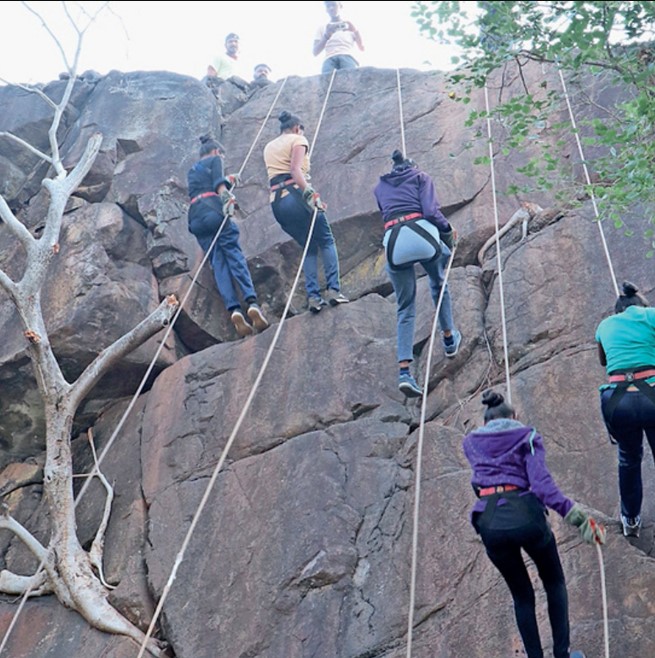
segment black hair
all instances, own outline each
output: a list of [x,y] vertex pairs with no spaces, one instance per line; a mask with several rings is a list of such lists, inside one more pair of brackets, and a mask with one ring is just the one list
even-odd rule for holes
[[225,43],[230,40],[233,39],[239,40],[239,36],[235,33],[229,33],[225,38],[224,44]]
[[393,162],[392,171],[395,172],[401,172],[412,168],[416,168],[417,166],[416,162],[409,158],[405,158],[404,154],[398,149],[397,149],[392,153],[391,158]]
[[298,125],[302,127],[302,120],[296,115],[295,115],[285,110],[279,114],[278,119],[280,122],[280,131],[283,132],[294,127]]
[[224,152],[224,148],[221,143],[216,140],[209,135],[204,135],[200,137],[201,146],[200,148],[199,155],[202,157],[207,155],[213,151],[218,150],[222,155]]
[[484,413],[484,421],[486,423],[492,420],[503,418],[515,418],[515,412],[512,406],[505,402],[503,395],[490,389],[483,392],[482,398],[482,402],[487,408]]
[[617,299],[615,305],[615,313],[619,313],[631,306],[635,306],[648,307],[649,305],[645,297],[639,293],[636,285],[630,282],[626,281],[622,283],[622,292]]

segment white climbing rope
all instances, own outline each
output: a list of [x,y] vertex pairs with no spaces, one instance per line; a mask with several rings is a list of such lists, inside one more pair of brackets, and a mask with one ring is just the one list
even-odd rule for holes
[[561,69],[558,65],[558,71],[562,86],[564,95],[579,154],[585,177],[586,182],[588,186],[594,212],[596,218],[605,255],[607,261],[615,292],[617,298],[620,294],[619,289],[604,231],[597,204],[595,195],[591,186],[591,180],[586,162],[578,129],[576,123],[565,80]]
[[501,318],[505,372],[507,399],[510,407],[512,403],[511,384],[509,362],[504,292],[500,243],[500,230],[498,212],[497,195],[494,163],[493,140],[491,125],[490,107],[487,83],[485,81],[484,90],[489,155],[494,218],[496,242],[496,252]]
[[[209,257],[227,221],[227,216],[219,227],[207,251],[200,262],[188,288],[182,298],[176,312],[168,325],[155,353],[127,407],[121,416],[114,430],[95,463],[92,471],[86,475],[86,480],[75,500],[75,508],[86,493],[93,478],[99,475],[99,466],[112,446],[139,397],[180,315],[203,268]],[[0,646],[0,656],[3,651],[23,609],[26,601],[33,592],[33,588],[28,588],[22,597],[19,605],[12,619],[3,636]],[[278,100],[287,79],[285,77],[280,86],[239,171],[240,177],[250,156]],[[44,567],[45,562],[42,560],[35,573],[39,573]]]
[[[618,297],[620,294],[613,266],[598,209],[595,196],[591,185],[591,181],[583,150],[582,145],[571,104],[565,80],[560,66],[558,66],[558,71],[571,122],[586,180],[589,189],[593,207],[605,255],[616,296]],[[599,563],[602,597],[605,656],[609,658],[609,633],[607,599],[604,564],[603,560],[602,551],[600,544],[596,544]]]
[[405,132],[404,127],[403,106],[400,73],[400,69],[396,69],[397,77],[397,85],[399,108],[400,131],[401,133],[401,146],[403,157],[407,157],[406,151]]
[[[171,573],[165,585],[142,643],[137,658],[142,658],[148,641],[151,637],[166,600],[174,582],[179,568],[201,515],[208,501],[212,490],[231,447],[242,424],[249,410],[277,343],[289,311],[293,296],[297,287],[311,239],[319,208],[315,208],[297,272],[292,285],[282,316],[256,379],[240,414],[215,467],[185,536],[182,546],[176,556]],[[336,70],[332,74],[310,150],[311,154],[317,138],[331,90]]]
[[429,381],[431,369],[431,365],[438,325],[438,318],[456,249],[454,245],[444,276],[434,315],[428,351],[423,389],[421,411],[417,447],[413,520],[410,586],[410,596],[407,633],[406,658],[411,658],[414,620],[415,595],[417,571],[418,535],[420,512],[421,469],[424,439],[424,433]]

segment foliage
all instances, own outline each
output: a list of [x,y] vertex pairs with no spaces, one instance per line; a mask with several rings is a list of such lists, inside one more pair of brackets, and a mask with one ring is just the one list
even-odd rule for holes
[[[450,74],[450,83],[463,89],[457,100],[468,104],[474,87],[484,87],[490,74],[512,63],[520,71],[530,60],[557,67],[567,83],[577,87],[576,97],[594,105],[594,118],[577,120],[577,125],[592,184],[584,187],[596,196],[601,217],[630,232],[623,222],[624,211],[637,206],[645,212],[649,226],[645,233],[651,257],[655,251],[653,236],[655,197],[655,52],[652,41],[655,28],[655,3],[612,1],[560,1],[546,2],[500,0],[492,2],[420,1],[414,5],[413,14],[423,32],[436,40],[458,46],[462,56],[452,58],[460,67]],[[545,81],[536,89],[524,88],[524,94],[504,100],[492,110],[493,118],[505,128],[504,149],[515,149],[538,141],[538,135],[545,125],[563,141],[573,132],[570,123],[550,124],[548,118],[565,109],[562,90],[547,89]],[[552,147],[544,143],[542,156],[533,160],[520,172],[529,177],[538,189],[548,189],[566,176]],[[598,82],[623,88],[622,99],[610,105],[587,96],[584,82],[592,77]],[[472,111],[469,124],[487,116],[485,112]]]

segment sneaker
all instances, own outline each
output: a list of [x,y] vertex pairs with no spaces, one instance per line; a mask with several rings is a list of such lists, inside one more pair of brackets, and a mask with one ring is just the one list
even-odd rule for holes
[[326,292],[326,298],[328,302],[331,306],[336,306],[343,303],[347,303],[351,301],[340,292],[329,288]]
[[247,313],[248,317],[257,331],[262,331],[268,328],[269,324],[262,312],[260,307],[255,303],[251,303],[248,308]]
[[585,654],[581,651],[575,650],[577,651],[572,651],[570,654],[570,658],[586,658]]
[[253,331],[252,327],[248,324],[243,314],[240,310],[236,309],[231,313],[231,320],[236,330],[238,335],[241,337],[252,335]]
[[452,358],[457,354],[462,339],[461,334],[458,330],[453,330],[451,336],[449,337],[442,336],[443,345],[446,357]]
[[326,301],[320,297],[308,297],[308,307],[311,312],[315,313],[319,313],[324,306],[326,306]]
[[410,374],[401,373],[399,376],[399,389],[406,397],[419,397],[423,395],[423,391],[416,382],[413,376]]
[[641,522],[640,516],[633,518],[629,518],[621,514],[621,520],[623,529],[623,533],[625,537],[631,537],[638,538],[640,534]]

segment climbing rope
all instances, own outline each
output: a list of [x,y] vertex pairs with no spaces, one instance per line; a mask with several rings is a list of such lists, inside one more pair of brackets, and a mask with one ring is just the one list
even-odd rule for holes
[[[211,253],[227,221],[227,216],[219,227],[207,251],[204,255],[187,289],[180,302],[178,309],[169,323],[154,355],[127,407],[121,416],[114,430],[95,463],[92,471],[84,476],[86,480],[75,500],[75,509],[88,489],[93,478],[98,476],[100,464],[112,446],[140,395],[183,309],[201,272]],[[239,176],[241,176],[246,165],[277,102],[286,82],[287,78],[284,78],[263,121],[239,170]],[[6,631],[0,644],[0,656],[4,649],[28,598],[33,592],[33,588],[28,588],[22,597],[19,605]],[[45,561],[42,561],[34,574],[38,574],[44,567]]]
[[[311,240],[316,219],[319,208],[315,208],[297,272],[292,285],[282,316],[256,379],[240,414],[215,467],[186,534],[181,548],[176,556],[171,573],[165,585],[142,643],[137,658],[142,658],[148,642],[151,637],[164,605],[176,577],[178,569],[183,559],[193,534],[226,458],[254,398],[278,341],[302,272],[302,268]],[[336,71],[335,69],[332,74],[311,147],[309,153],[313,151],[326,108]]]
[[496,242],[496,253],[500,302],[505,374],[507,395],[507,399],[510,407],[512,403],[510,370],[509,362],[506,317],[501,255],[500,242],[500,230],[498,212],[497,195],[494,163],[493,140],[491,125],[490,108],[487,82],[485,81],[484,91],[486,116],[491,182],[493,205]]
[[595,216],[596,218],[605,255],[607,261],[615,292],[617,298],[620,294],[619,289],[608,247],[597,204],[584,154],[578,129],[576,123],[565,80],[561,69],[558,65],[558,71],[569,115],[586,181],[589,191]]
[[[591,185],[591,181],[583,150],[582,145],[571,104],[565,80],[560,66],[558,66],[558,72],[562,86],[565,99],[578,150],[586,180],[589,189],[593,207],[605,255],[609,269],[616,296],[620,294],[613,266],[598,209],[595,196]],[[596,546],[598,555],[602,596],[605,657],[609,658],[609,633],[606,586],[604,565],[601,546],[598,543]]]
[[428,390],[432,359],[438,326],[438,319],[456,249],[454,246],[447,266],[437,303],[432,327],[427,357],[425,379],[423,385],[423,390],[417,449],[415,483],[411,564],[410,587],[410,598],[407,631],[407,640],[406,657],[411,658],[413,633],[416,580],[417,574],[418,537],[421,482],[421,470],[424,439],[424,431],[426,414]]
[[404,157],[407,157],[406,153],[405,132],[404,127],[403,106],[400,73],[400,69],[396,69],[397,77],[397,85],[399,108],[400,129],[401,137],[401,147]]

